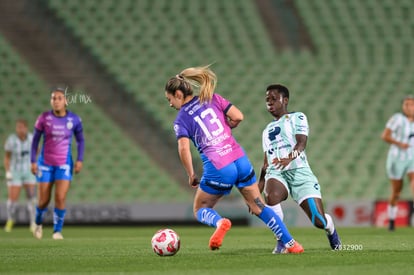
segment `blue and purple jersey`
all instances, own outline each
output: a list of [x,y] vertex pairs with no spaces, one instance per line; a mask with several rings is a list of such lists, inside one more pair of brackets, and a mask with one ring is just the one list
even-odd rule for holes
[[67,111],[66,115],[62,117],[55,116],[53,111],[48,111],[41,114],[37,119],[35,124],[33,141],[31,151],[31,161],[32,163],[36,162],[36,154],[40,138],[43,134],[43,143],[41,153],[39,159],[46,165],[58,166],[70,163],[72,159],[71,150],[72,137],[74,133],[77,143],[77,161],[83,161],[84,145],[83,131],[81,118],[75,114],[69,111]]
[[174,129],[177,139],[184,137],[190,138],[196,147],[200,154],[205,155],[218,170],[224,167],[245,155],[243,150],[232,135],[230,126],[227,121],[226,114],[232,104],[227,100],[218,94],[214,94],[211,101],[201,104],[197,95],[190,101],[182,106],[178,113],[174,123]]

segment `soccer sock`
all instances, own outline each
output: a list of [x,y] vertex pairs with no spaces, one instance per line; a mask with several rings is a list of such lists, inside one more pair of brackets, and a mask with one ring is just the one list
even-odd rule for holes
[[327,223],[325,229],[328,234],[331,235],[334,233],[335,228],[332,217],[328,214],[325,213],[325,217],[327,221]]
[[210,208],[200,208],[197,212],[197,220],[202,223],[213,227],[217,227],[217,222],[222,218],[214,209]]
[[282,221],[283,221],[284,217],[284,214],[281,206],[280,203],[272,206],[268,205],[266,205],[270,208],[277,214]]
[[36,211],[35,222],[37,225],[41,225],[43,221],[43,217],[44,215],[47,211],[48,210],[47,207],[42,209],[41,209],[38,207],[36,207]]
[[7,220],[13,220],[13,221],[15,220],[15,216],[16,206],[17,203],[12,201],[9,199],[8,199],[6,204],[7,212]]
[[266,206],[258,216],[266,225],[268,227],[269,227],[279,240],[280,240],[286,245],[284,246],[290,247],[294,244],[294,240],[293,238],[288,231],[288,230],[282,221],[276,213],[270,208]]
[[66,211],[66,209],[62,209],[54,208],[53,222],[54,224],[54,232],[61,232],[63,227],[64,219]]
[[29,215],[30,223],[31,224],[35,222],[36,208],[36,198],[29,198],[27,202],[27,207]]
[[390,220],[395,220],[396,218],[398,209],[396,205],[393,206],[389,204],[388,206],[387,213],[388,211],[388,216]]

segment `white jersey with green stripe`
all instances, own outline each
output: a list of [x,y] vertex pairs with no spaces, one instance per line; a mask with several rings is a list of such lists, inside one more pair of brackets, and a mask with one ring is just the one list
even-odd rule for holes
[[30,171],[30,165],[31,167],[30,158],[30,153],[33,136],[31,133],[28,133],[26,139],[22,141],[16,134],[12,134],[8,137],[4,146],[5,151],[11,152],[11,156],[10,167],[11,172],[25,172]]
[[403,149],[398,146],[394,144],[391,144],[388,153],[388,157],[392,158],[396,160],[401,160],[401,161],[414,159],[414,122],[409,121],[405,115],[401,113],[396,113],[390,118],[386,124],[386,128],[390,129],[392,132],[392,138],[397,141],[403,143],[409,144],[411,146],[407,149]]
[[[271,161],[276,158],[286,158],[291,153],[297,142],[296,137],[297,134],[309,136],[309,127],[306,115],[301,112],[293,112],[284,115],[277,120],[274,120],[268,124],[263,132],[262,139],[263,150],[266,154],[268,162],[268,169],[273,170],[277,170]],[[302,151],[300,155],[291,162],[288,166],[283,169],[283,171],[305,167],[309,167],[305,151]]]

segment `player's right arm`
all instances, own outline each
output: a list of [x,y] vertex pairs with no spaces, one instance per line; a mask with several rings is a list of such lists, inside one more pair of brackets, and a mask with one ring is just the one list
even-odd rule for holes
[[12,174],[10,168],[11,158],[12,154],[11,137],[9,137],[6,142],[5,145],[5,153],[3,162],[4,164],[6,180],[11,180],[12,178]]
[[199,183],[199,181],[194,171],[192,160],[192,157],[190,147],[190,139],[186,137],[182,137],[178,139],[178,153],[182,164],[188,176],[189,180],[189,185],[193,187],[196,187]]
[[386,142],[390,144],[394,144],[403,149],[407,149],[409,146],[409,144],[400,142],[396,140],[392,137],[392,130],[389,128],[385,128],[381,136],[382,139]]
[[38,151],[38,147],[42,133],[41,131],[35,128],[34,130],[32,143],[31,150],[31,170],[32,174],[36,175],[38,171],[38,169],[36,159]]
[[5,173],[6,180],[11,180],[12,178],[12,174],[10,170],[10,163],[12,152],[10,151],[6,151],[5,154],[4,159],[4,163]]
[[262,166],[260,175],[258,185],[261,194],[263,192],[265,183],[265,178],[266,172],[268,165],[267,155],[265,151],[264,156],[263,164]]

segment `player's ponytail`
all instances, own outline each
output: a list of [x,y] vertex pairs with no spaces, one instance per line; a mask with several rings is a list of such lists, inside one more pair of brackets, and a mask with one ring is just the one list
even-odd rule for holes
[[201,103],[211,101],[217,82],[217,77],[215,73],[210,69],[208,64],[208,66],[198,67],[193,67],[185,69],[177,76],[184,78],[183,79],[188,82],[199,91],[199,99]]

